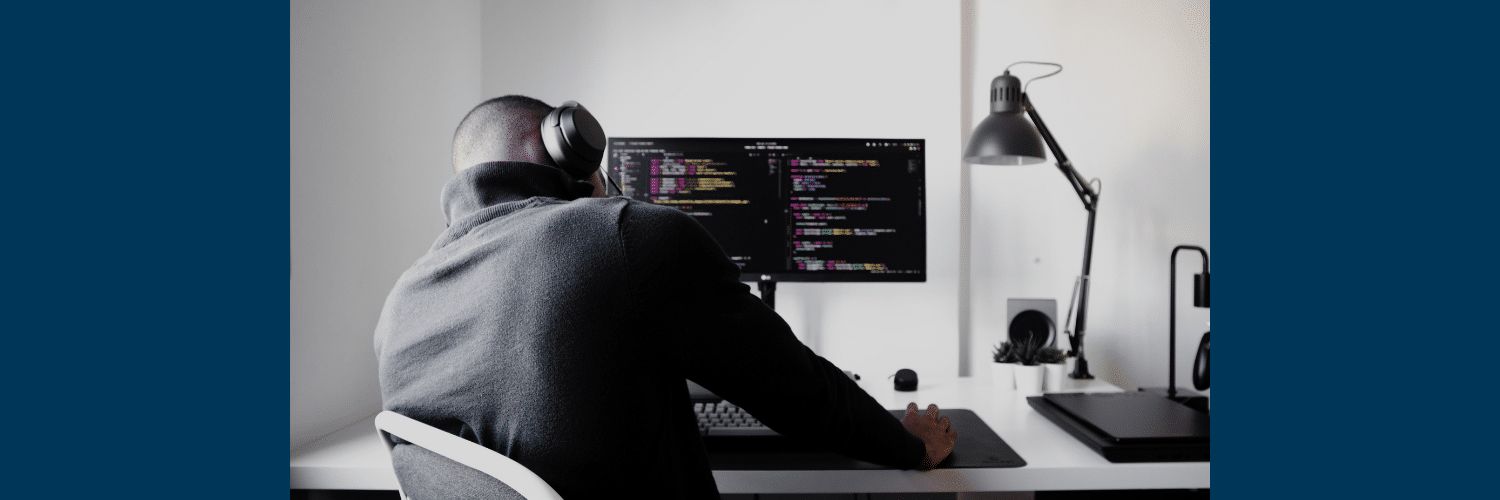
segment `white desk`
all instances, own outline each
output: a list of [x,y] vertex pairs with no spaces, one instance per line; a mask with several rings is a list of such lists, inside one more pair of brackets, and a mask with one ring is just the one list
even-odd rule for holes
[[[1101,490],[1146,489],[1205,489],[1210,487],[1209,462],[1116,464],[1108,461],[1031,408],[1020,394],[993,391],[988,371],[981,371],[980,376],[948,379],[923,376],[917,392],[896,392],[884,377],[867,376],[859,384],[888,409],[904,409],[907,403],[915,401],[924,409],[929,402],[943,408],[964,408],[973,410],[1028,463],[1025,467],[994,469],[946,469],[924,472],[889,470],[845,471],[713,471],[721,493],[823,493]],[[374,431],[372,416],[291,452],[291,489],[394,490],[398,488],[385,449]],[[1109,392],[1121,389],[1101,381],[1069,381],[1067,392]]]

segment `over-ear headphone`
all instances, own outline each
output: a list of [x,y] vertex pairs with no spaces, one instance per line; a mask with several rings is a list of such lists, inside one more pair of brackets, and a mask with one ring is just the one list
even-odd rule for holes
[[541,124],[541,135],[546,149],[553,161],[563,170],[578,179],[588,179],[600,166],[607,143],[607,138],[600,124],[587,109],[575,101],[567,101],[550,112]]
[[1193,378],[1194,387],[1198,390],[1202,390],[1209,389],[1209,332],[1205,332],[1198,348],[1193,367]]

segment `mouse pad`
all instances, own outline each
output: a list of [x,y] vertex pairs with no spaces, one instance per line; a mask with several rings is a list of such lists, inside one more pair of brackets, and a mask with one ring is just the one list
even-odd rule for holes
[[[858,460],[841,455],[813,449],[785,437],[763,438],[704,438],[713,470],[872,470],[893,468]],[[958,435],[954,450],[941,464],[937,468],[1009,468],[1026,466],[1026,462],[981,420],[973,411],[965,409],[943,409],[940,414],[949,418]],[[896,419],[904,418],[905,410],[890,410]]]

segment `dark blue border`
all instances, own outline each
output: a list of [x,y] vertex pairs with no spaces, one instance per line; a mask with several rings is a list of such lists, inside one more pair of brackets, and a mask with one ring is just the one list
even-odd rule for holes
[[4,43],[16,57],[9,63],[6,203],[13,321],[7,322],[10,419],[14,426],[10,445],[28,455],[7,493],[40,496],[100,497],[169,491],[219,498],[264,498],[285,495],[285,461],[287,288],[279,273],[288,268],[287,18],[284,4],[198,4],[141,3],[8,7]]
[[1453,497],[1487,477],[1494,435],[1475,408],[1489,399],[1486,366],[1496,349],[1486,312],[1492,309],[1495,274],[1488,265],[1494,211],[1488,193],[1496,184],[1493,121],[1496,107],[1489,60],[1493,59],[1493,17],[1474,9],[1410,4],[1221,3],[1214,17],[1214,139],[1217,177],[1214,182],[1220,241],[1215,255],[1221,347],[1215,440],[1215,495],[1232,498]]

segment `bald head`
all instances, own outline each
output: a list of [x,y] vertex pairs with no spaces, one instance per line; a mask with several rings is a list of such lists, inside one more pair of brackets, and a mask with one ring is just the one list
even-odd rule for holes
[[522,161],[552,166],[556,166],[548,154],[540,136],[541,123],[553,107],[533,98],[516,95],[508,95],[488,100],[478,105],[465,116],[455,132],[452,151],[452,161],[455,173],[478,164],[495,161]]

